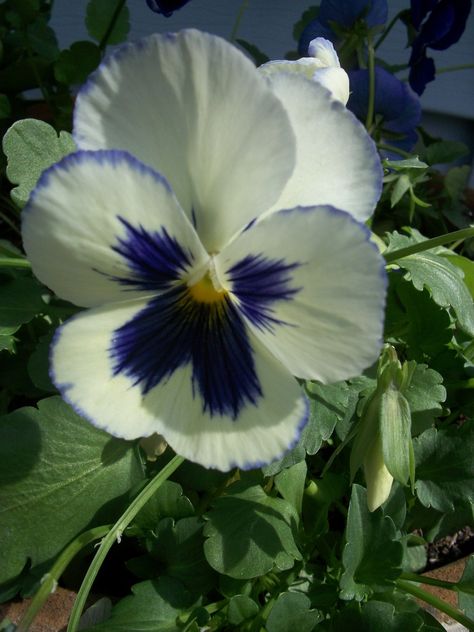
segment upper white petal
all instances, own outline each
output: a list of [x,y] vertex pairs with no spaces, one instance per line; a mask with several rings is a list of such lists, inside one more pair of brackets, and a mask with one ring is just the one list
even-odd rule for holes
[[288,112],[297,140],[297,157],[294,172],[272,210],[319,204],[329,204],[346,211],[361,222],[370,217],[381,194],[383,173],[380,160],[374,143],[360,122],[340,103],[332,99],[327,91],[319,85],[300,76],[287,73],[277,73],[267,77],[275,93],[281,100]]
[[198,233],[209,252],[218,250],[232,234],[252,218],[269,208],[280,194],[294,167],[294,136],[285,109],[247,58],[223,39],[188,29],[175,34],[154,35],[137,44],[126,45],[106,60],[92,76],[77,97],[74,120],[74,136],[78,147],[88,149],[111,148],[125,149],[166,176],[189,218],[194,214]]

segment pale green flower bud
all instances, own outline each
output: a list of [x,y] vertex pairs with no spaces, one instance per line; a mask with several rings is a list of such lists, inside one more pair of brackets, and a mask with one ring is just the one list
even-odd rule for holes
[[377,385],[373,393],[368,397],[362,412],[357,434],[352,449],[350,462],[351,478],[353,478],[359,467],[363,467],[367,485],[369,510],[374,512],[389,496],[392,483],[394,479],[405,485],[410,478],[413,487],[414,481],[414,460],[411,433],[411,415],[409,405],[402,391],[409,385],[414,368],[413,363],[400,364],[393,347],[387,345],[379,361],[377,380]]

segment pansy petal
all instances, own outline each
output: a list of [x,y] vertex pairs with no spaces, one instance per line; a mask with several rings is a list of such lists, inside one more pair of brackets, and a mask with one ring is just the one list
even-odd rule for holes
[[370,217],[381,194],[383,172],[375,145],[357,119],[338,102],[331,99],[329,93],[313,81],[309,81],[300,76],[281,73],[267,77],[275,93],[286,107],[297,139],[297,158],[294,172],[272,210],[319,204],[328,204],[344,210],[363,222]]
[[263,218],[236,237],[215,260],[219,276],[234,297],[253,332],[282,363],[297,377],[329,382],[356,376],[376,360],[382,344],[386,278],[383,259],[369,239],[369,231],[344,212],[325,206],[280,211]]
[[81,306],[91,306],[128,299],[136,292],[162,291],[188,268],[193,269],[203,264],[208,257],[193,227],[181,208],[166,179],[124,152],[116,151],[83,152],[71,154],[43,173],[23,213],[22,226],[24,246],[36,276],[61,297]]
[[[145,302],[137,301],[95,308],[81,313],[60,327],[53,342],[51,354],[52,377],[64,398],[82,415],[94,424],[116,436],[131,439],[156,433],[160,433],[177,453],[206,467],[228,470],[235,466],[247,469],[260,466],[280,457],[296,442],[308,416],[307,402],[297,382],[283,366],[255,339],[251,339],[252,351],[261,391],[258,401],[246,405],[235,418],[231,415],[213,414],[203,408],[202,400],[193,385],[193,369],[190,363],[177,368],[165,379],[145,393],[137,382],[125,373],[116,371],[112,352],[116,332],[136,317],[146,306]],[[234,388],[240,388],[237,380]]]
[[285,110],[248,58],[221,38],[187,29],[178,33],[152,36],[137,44],[126,45],[106,60],[79,93],[75,107],[74,136],[79,147],[84,149],[115,148],[125,149],[166,176],[186,213],[195,219],[197,232],[209,252],[220,249],[231,235],[252,218],[270,207],[278,197],[293,169],[295,150],[294,136]]
[[349,78],[346,72],[342,68],[336,67],[325,67],[316,71],[311,78],[329,91],[333,97],[339,101],[344,105],[346,105],[349,98]]

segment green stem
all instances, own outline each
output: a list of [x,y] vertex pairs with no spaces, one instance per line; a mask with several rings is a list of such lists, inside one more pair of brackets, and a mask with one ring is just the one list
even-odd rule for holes
[[28,60],[39,89],[42,95],[44,100],[48,105],[50,107],[52,107],[50,96],[48,90],[44,84],[40,74],[37,67],[35,60],[34,55],[27,32],[24,30],[23,34]]
[[446,589],[456,591],[457,584],[452,582],[448,582],[427,576],[419,575],[413,573],[405,572],[400,575],[400,579],[431,585]]
[[447,389],[448,388],[465,389],[474,389],[474,378],[464,380],[450,383],[446,384]]
[[374,47],[375,50],[380,46],[392,29],[396,23],[400,18],[404,12],[404,10],[402,10],[394,16],[395,17],[391,20],[386,28],[375,44]]
[[118,0],[117,4],[108,26],[105,32],[100,41],[99,46],[100,51],[103,52],[107,45],[109,39],[115,27],[117,21],[121,12],[126,4],[126,0]]
[[26,632],[31,624],[51,593],[54,592],[58,580],[66,568],[79,551],[95,540],[101,538],[107,534],[112,525],[106,525],[91,529],[81,534],[64,549],[55,562],[48,573],[43,576],[39,587],[17,627],[17,632]]
[[368,51],[368,61],[369,83],[369,87],[368,108],[365,126],[368,131],[372,126],[374,116],[375,98],[375,52],[373,44],[372,37],[369,32],[367,39]]
[[7,215],[0,211],[0,219],[6,223],[17,235],[21,235],[21,231],[20,230],[17,226]]
[[378,143],[377,146],[379,150],[383,150],[392,152],[397,154],[405,158],[411,158],[414,156],[413,155],[395,146],[385,143]]
[[85,576],[80,588],[72,610],[67,632],[76,632],[80,617],[87,598],[93,583],[108,552],[114,543],[119,540],[124,531],[142,508],[176,469],[183,463],[184,458],[176,454],[171,461],[165,465],[161,471],[151,480],[132,502],[103,539]]
[[396,261],[405,257],[437,247],[460,239],[464,240],[470,237],[474,237],[474,226],[456,231],[450,232],[434,238],[423,241],[395,251],[383,255],[387,264]]
[[5,267],[21,268],[30,269],[32,264],[26,259],[22,259],[10,257],[0,257],[0,268]]
[[238,33],[243,16],[247,8],[248,8],[249,0],[243,0],[241,4],[235,21],[230,35],[229,41],[234,42]]
[[402,591],[410,594],[446,614],[463,625],[471,631],[474,631],[474,621],[465,615],[458,609],[432,594],[420,588],[411,582],[401,579],[396,579],[396,586]]
[[448,72],[458,71],[461,70],[474,69],[474,64],[471,63],[469,64],[456,65],[442,68],[437,68],[436,70],[436,74],[440,74]]

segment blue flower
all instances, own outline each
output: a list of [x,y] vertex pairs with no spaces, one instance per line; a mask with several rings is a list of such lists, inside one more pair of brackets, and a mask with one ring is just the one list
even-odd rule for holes
[[412,51],[409,62],[410,67],[409,82],[414,91],[420,95],[424,92],[426,84],[434,80],[435,76],[435,65],[433,59],[427,56],[426,52],[428,48],[435,50],[445,50],[459,40],[464,31],[471,8],[471,0],[411,0],[411,6],[412,24],[418,32],[412,43]]
[[[384,69],[376,65],[375,72],[375,93],[374,108],[375,120],[380,119],[381,121],[378,133],[380,140],[405,151],[411,151],[417,140],[416,128],[421,118],[421,106],[419,100],[406,84]],[[347,106],[360,120],[365,121],[367,113],[369,96],[369,74],[367,70],[349,71],[350,88],[351,92]]]
[[305,27],[300,39],[298,48],[300,55],[306,55],[310,41],[317,37],[322,37],[336,43],[339,38],[333,27],[333,23],[345,30],[350,30],[359,19],[364,21],[369,28],[385,24],[388,14],[387,0],[322,0],[318,16]]
[[147,0],[147,4],[150,9],[155,12],[162,14],[167,17],[171,16],[173,12],[180,9],[187,4],[191,0]]
[[371,215],[381,192],[382,169],[372,140],[352,115],[317,84],[290,72],[264,77],[246,57],[222,39],[192,30],[154,36],[119,49],[103,63],[76,97],[73,135],[79,149],[43,173],[23,213],[23,241],[35,274],[59,296],[87,308],[58,328],[51,349],[51,375],[63,398],[92,423],[117,436],[132,439],[159,433],[178,454],[205,466],[221,469],[257,467],[279,457],[296,442],[308,418],[308,403],[295,377],[329,382],[353,376],[374,362],[381,347],[386,277],[383,260],[362,223]]

